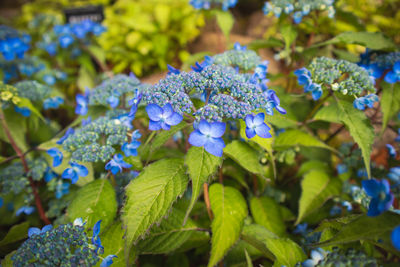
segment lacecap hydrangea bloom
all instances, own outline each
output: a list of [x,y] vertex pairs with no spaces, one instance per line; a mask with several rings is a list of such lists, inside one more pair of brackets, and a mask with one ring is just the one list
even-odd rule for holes
[[375,51],[368,50],[367,48],[366,52],[361,55],[361,59],[358,64],[367,70],[370,74],[372,76],[377,79],[383,77],[386,82],[391,83],[395,83],[400,81],[400,52],[394,52],[382,54]]
[[[170,66],[168,75],[156,84],[143,90],[141,100],[147,106],[146,110],[150,119],[149,130],[167,129],[177,124],[186,117],[194,120],[194,130],[189,139],[190,144],[197,146],[204,146],[207,151],[216,156],[221,156],[224,145],[222,137],[225,131],[226,121],[249,118],[246,122],[248,127],[252,129],[250,132],[265,138],[271,136],[268,132],[269,127],[258,119],[254,122],[251,117],[255,111],[262,111],[256,116],[264,118],[264,113],[272,115],[275,110],[283,114],[287,113],[280,105],[280,101],[273,90],[268,89],[266,84],[267,64],[254,52],[239,44],[235,44],[234,49],[212,57],[206,57],[202,63],[197,62],[190,72],[181,71]],[[199,99],[204,103],[196,109],[191,99]],[[256,136],[251,134],[249,138]]]
[[369,75],[368,71],[356,64],[343,60],[338,60],[324,57],[320,57],[313,60],[308,67],[299,69],[294,72],[298,79],[298,83],[303,86],[306,93],[310,92],[314,100],[320,99],[324,91],[329,91],[338,92],[344,95],[350,95],[356,97],[353,104],[356,109],[364,110],[366,106],[371,108],[374,103],[378,101],[378,97],[374,94],[376,90],[374,86],[374,79]]
[[335,14],[334,4],[334,0],[271,0],[266,2],[265,3],[263,9],[265,15],[272,14],[278,18],[283,14],[292,15],[293,19],[296,24],[300,23],[303,17],[307,15],[313,11],[325,11],[328,13],[328,17],[333,18]]
[[29,50],[30,46],[31,37],[26,34],[21,34],[13,28],[8,27],[4,25],[0,25],[0,52],[3,58],[7,61],[11,61],[15,59],[23,59],[26,52]]

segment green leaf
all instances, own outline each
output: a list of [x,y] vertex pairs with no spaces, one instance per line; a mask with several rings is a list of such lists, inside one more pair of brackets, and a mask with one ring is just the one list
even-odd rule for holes
[[224,147],[224,154],[225,154],[236,162],[244,168],[249,171],[256,174],[261,174],[261,167],[259,161],[258,153],[246,143],[241,141],[236,140]]
[[43,121],[45,121],[44,117],[42,115],[39,110],[35,107],[29,99],[25,98],[20,98],[20,100],[17,106],[22,108],[23,107],[30,109],[32,113],[36,115],[38,117]]
[[315,147],[326,148],[324,149],[335,150],[315,137],[311,135],[300,130],[295,129],[291,129],[284,132],[279,134],[279,135],[275,140],[275,146],[278,147],[287,147],[298,146]]
[[90,45],[87,47],[93,57],[95,57],[101,64],[105,65],[106,63],[106,54],[104,50],[100,47],[95,45]]
[[148,236],[146,236],[146,239],[138,243],[138,250],[140,254],[167,254],[172,252],[181,247],[181,245],[189,239],[193,233],[197,231],[197,227],[193,221],[189,219],[185,225],[186,226],[182,226],[185,217],[185,213],[179,209],[173,208],[169,215],[167,219],[161,222],[160,226],[152,228]]
[[279,128],[284,128],[297,127],[297,121],[294,119],[288,116],[288,114],[284,115],[277,113],[276,113],[272,116],[266,116],[266,121],[267,121],[271,124]]
[[146,233],[155,223],[159,223],[171,207],[174,201],[184,193],[186,189],[188,181],[185,171],[183,160],[179,159],[165,159],[156,162],[144,168],[140,175],[130,182],[126,188],[126,193],[127,199],[123,210],[122,221],[127,230],[126,234],[127,244],[130,246]]
[[388,123],[390,118],[399,111],[400,105],[400,85],[397,83],[391,84],[383,83],[382,86],[383,89],[380,103],[381,105],[381,109],[383,113],[382,129],[382,133],[384,131],[387,126]]
[[114,219],[117,212],[117,204],[115,191],[107,179],[98,179],[84,186],[77,192],[75,197],[67,208],[67,214],[71,222],[77,218],[82,218],[84,222],[87,219],[87,226],[92,227],[98,220],[102,220],[101,226],[104,230]]
[[235,243],[239,238],[244,221],[248,213],[246,201],[245,200],[239,191],[231,187],[225,187],[218,183],[211,185],[209,192],[211,208],[214,215],[211,227],[212,231],[211,250],[211,254],[208,267],[213,267],[222,259],[227,252]]
[[265,227],[265,228],[279,236],[286,236],[286,229],[285,224],[282,217],[281,210],[280,206],[271,198],[264,196],[263,197],[257,198],[255,197],[250,200],[250,206],[251,212],[256,223]]
[[276,259],[273,266],[294,266],[298,263],[303,261],[307,258],[301,247],[289,238],[270,238],[266,240],[267,248],[275,255]]
[[376,240],[382,237],[391,233],[396,226],[400,225],[400,215],[392,212],[387,212],[375,217],[370,217],[364,214],[360,216],[348,223],[343,226],[335,236],[331,239],[321,243],[314,245],[317,246],[328,246],[348,243],[363,240]]
[[269,231],[264,227],[260,225],[256,224],[251,224],[249,225],[245,225],[241,234],[241,239],[256,248],[263,253],[264,256],[271,260],[275,260],[275,257],[271,252],[266,246],[266,240],[270,238],[277,238],[277,236],[273,233]]
[[290,24],[286,24],[281,26],[280,31],[283,37],[285,44],[285,49],[288,50],[293,42],[294,42],[297,36],[297,32],[294,26]]
[[245,252],[247,267],[253,267],[253,264],[251,259],[246,249],[243,251]]
[[299,214],[296,223],[297,224],[302,221],[305,217],[323,205],[325,201],[332,197],[332,196],[339,195],[341,191],[341,180],[333,178],[331,180],[328,175],[324,172],[320,170],[312,170],[304,175],[304,179],[301,183],[302,192],[299,203]]
[[215,12],[217,23],[222,32],[227,40],[229,40],[229,36],[234,24],[234,19],[231,13],[229,12],[222,11],[218,10],[215,10]]
[[254,50],[256,50],[266,48],[274,48],[272,47],[279,48],[283,48],[284,46],[283,42],[280,40],[273,37],[271,37],[267,40],[255,40],[248,44],[249,49]]
[[[24,152],[29,149],[25,138],[26,130],[27,132],[25,120],[21,114],[17,113],[10,109],[6,109],[8,110],[4,110],[4,116],[11,134],[18,147]],[[4,141],[9,143],[8,137],[6,135],[3,129],[3,127],[1,124],[0,131],[0,139]]]
[[79,72],[77,82],[78,87],[83,91],[84,91],[86,87],[91,88],[92,88],[95,86],[94,79],[88,70],[82,66],[81,66],[79,70]]
[[[111,225],[105,232],[101,234],[101,241],[104,248],[104,255],[115,255],[119,258],[114,258],[112,266],[122,267],[126,267],[126,261],[125,256],[129,253],[126,253],[125,248],[126,248],[125,244],[124,233],[125,232],[120,222],[118,222]],[[133,262],[135,255],[132,250],[129,254],[130,259],[129,262]]]
[[185,216],[184,225],[196,201],[202,190],[202,185],[208,182],[210,176],[214,174],[219,166],[222,164],[222,157],[217,157],[205,151],[204,147],[191,147],[188,151],[185,158],[185,163],[187,166],[189,175],[192,181],[192,194],[190,203]]
[[369,48],[373,50],[393,50],[397,48],[394,42],[382,33],[378,32],[372,33],[374,32],[345,32],[338,35],[332,39],[312,46],[317,47],[332,44],[342,43],[347,44],[357,44]]
[[4,238],[0,241],[0,247],[6,246],[6,245],[20,241],[28,237],[29,222],[22,222],[24,223],[17,224],[11,227]]

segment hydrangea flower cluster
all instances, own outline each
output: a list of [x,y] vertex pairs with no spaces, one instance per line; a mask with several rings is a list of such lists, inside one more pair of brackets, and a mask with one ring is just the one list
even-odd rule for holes
[[[269,90],[265,84],[267,71],[267,63],[262,61],[254,52],[247,51],[246,47],[235,44],[235,49],[213,57],[206,57],[204,61],[193,66],[190,72],[181,71],[169,66],[169,73],[166,78],[151,86],[142,92],[142,100],[147,105],[147,112],[150,118],[150,130],[164,129],[168,130],[170,126],[178,124],[183,118],[184,113],[189,113],[188,116],[194,116],[195,122],[194,126],[195,130],[189,139],[192,145],[205,147],[207,151],[216,156],[221,156],[224,143],[221,137],[225,131],[225,121],[240,119],[244,119],[254,111],[259,110],[271,115],[274,109],[283,114],[287,113],[280,105],[280,101],[273,90]],[[249,139],[254,137],[253,132],[264,138],[270,137],[269,128],[264,122],[265,114],[261,113],[257,116],[264,118],[262,122],[257,119],[255,123],[249,116],[246,122],[252,130],[247,131]],[[200,98],[205,104],[196,110],[191,98]],[[253,68],[254,72],[247,72]],[[220,131],[223,127],[224,131]]]
[[369,93],[369,95],[359,100],[356,99],[355,107],[364,108],[365,105],[370,106],[378,99],[371,93],[375,93],[374,81],[365,69],[353,63],[343,60],[338,60],[324,57],[320,57],[313,60],[311,64],[306,68],[299,69],[294,72],[298,79],[298,83],[303,86],[305,92],[311,92],[313,99],[317,100],[321,97],[324,90],[328,90],[337,91],[344,95],[352,95],[358,97],[365,93]]
[[[13,262],[13,266],[19,267],[26,266],[95,266],[99,260],[99,254],[103,254],[103,249],[99,240],[100,225],[99,221],[94,227],[92,240],[93,246],[90,242],[81,219],[77,219],[74,223],[70,223],[53,228],[51,225],[47,225],[41,229],[37,228],[30,228],[28,232],[28,239],[22,244],[11,258]],[[106,257],[101,266],[111,266],[110,258]],[[112,258],[116,255],[108,255]]]
[[367,49],[365,53],[361,55],[361,59],[359,65],[368,70],[371,76],[375,78],[380,78],[384,75],[384,80],[389,83],[395,83],[400,81],[400,52],[394,52],[383,54],[378,53],[374,51]]
[[238,0],[190,0],[190,4],[196,9],[205,9],[207,10],[214,7],[215,6],[219,7],[219,5],[222,9],[222,10],[226,11],[230,8],[232,8],[237,4]]
[[283,14],[288,14],[286,15],[292,14],[293,19],[296,24],[300,23],[303,17],[307,15],[312,11],[328,11],[328,18],[333,18],[335,14],[335,10],[333,5],[335,0],[270,0],[265,3],[263,10],[265,15],[272,14],[278,18]]
[[318,250],[322,249],[315,250],[314,257],[312,257],[312,262],[305,261],[308,263],[303,263],[302,266],[307,267],[319,267],[326,266],[324,267],[335,266],[369,266],[374,267],[380,266],[375,258],[367,256],[363,251],[358,251],[354,249],[342,250],[336,247],[330,252],[326,252],[322,253]]
[[98,23],[94,22],[90,20],[86,20],[76,23],[70,23],[62,25],[55,25],[51,33],[43,35],[43,41],[39,43],[39,47],[46,50],[48,54],[52,56],[56,55],[59,50],[64,49],[69,49],[73,57],[79,56],[81,52],[79,45],[83,43],[84,44],[90,43],[90,38],[93,36],[99,36],[106,30],[105,27]]
[[40,59],[34,56],[25,55],[23,59],[19,59],[10,61],[7,61],[3,59],[0,59],[0,68],[3,73],[3,81],[6,83],[13,79],[24,77],[31,77],[35,74],[45,69],[45,65],[41,61]]
[[101,161],[104,162],[109,160],[116,151],[115,146],[121,147],[124,143],[128,141],[128,131],[133,128],[130,122],[134,119],[127,114],[120,110],[116,110],[107,113],[106,116],[99,118],[80,127],[68,135],[62,143],[63,149],[71,154],[72,161],[93,162]]
[[4,25],[0,25],[0,52],[6,61],[11,61],[15,59],[23,59],[26,51],[28,51],[30,47],[30,43],[31,39],[29,35],[25,34],[21,34],[13,28],[8,27]]

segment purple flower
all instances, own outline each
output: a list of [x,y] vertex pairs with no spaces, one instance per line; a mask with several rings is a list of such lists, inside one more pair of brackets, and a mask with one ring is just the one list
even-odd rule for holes
[[75,109],[75,113],[79,115],[86,115],[88,111],[88,107],[89,97],[90,92],[88,88],[86,88],[85,93],[84,95],[80,94],[78,94],[76,95],[76,99],[77,105]]
[[124,143],[122,146],[122,151],[124,152],[125,156],[136,156],[138,155],[137,150],[141,143],[138,141],[134,140],[130,143]]
[[81,124],[83,126],[88,125],[92,121],[90,116],[85,119],[82,119]]
[[40,229],[36,227],[32,227],[28,229],[28,237],[30,237],[34,235],[38,235],[39,234],[44,233],[52,229],[54,227],[50,224],[45,226],[41,229]]
[[205,120],[201,120],[193,132],[189,135],[189,143],[194,146],[200,147],[204,147],[206,151],[215,156],[221,157],[223,153],[223,148],[226,146],[222,138],[226,128],[226,124],[222,122],[217,122],[209,123]]
[[68,136],[74,133],[74,129],[72,128],[68,128],[65,133],[64,136],[61,137],[56,143],[60,145],[64,143],[63,142],[68,138]]
[[246,127],[245,131],[246,133],[247,138],[252,138],[257,135],[263,138],[269,138],[273,136],[269,133],[270,128],[264,121],[265,117],[265,113],[260,113],[256,115],[255,116],[251,114],[250,114],[245,117]]
[[161,128],[165,130],[170,130],[170,127],[178,124],[182,121],[183,117],[179,114],[175,112],[174,111],[170,103],[167,104],[162,107],[162,108],[156,104],[149,104],[146,108],[146,110],[150,119],[149,125],[149,129],[154,131],[156,130],[160,130]]
[[66,179],[70,179],[72,184],[75,184],[79,179],[79,177],[84,177],[88,175],[88,169],[84,166],[73,162],[69,162],[71,167],[64,170],[62,174],[62,178]]
[[105,169],[108,170],[110,170],[113,175],[117,174],[118,172],[122,172],[123,168],[130,168],[133,166],[130,164],[125,162],[122,155],[118,153],[119,154],[114,155],[112,159],[105,165]]
[[399,81],[400,81],[400,61],[397,61],[393,66],[392,70],[387,73],[384,78],[385,81],[389,83],[395,83]]
[[390,208],[393,202],[394,198],[393,194],[390,191],[390,187],[389,182],[385,179],[380,180],[372,179],[362,181],[362,186],[368,196],[372,197],[369,207],[367,215],[370,216],[376,216],[382,213]]
[[63,159],[63,155],[61,151],[57,148],[52,148],[48,150],[47,149],[47,153],[53,158],[53,167],[57,167],[57,166],[61,165]]

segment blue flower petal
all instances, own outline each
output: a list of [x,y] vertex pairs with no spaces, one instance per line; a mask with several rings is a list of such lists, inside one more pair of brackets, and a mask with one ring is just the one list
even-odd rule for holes
[[225,146],[225,144],[222,138],[212,138],[208,139],[204,146],[205,150],[211,154],[218,157],[221,157],[223,153],[223,149]]
[[194,146],[200,147],[204,146],[207,141],[207,137],[200,132],[199,130],[196,130],[192,132],[189,137],[189,143]]
[[368,196],[375,198],[379,196],[380,191],[381,187],[379,181],[378,181],[375,179],[371,179],[367,180],[363,180],[362,182],[362,186]]
[[163,115],[163,109],[157,105],[155,104],[148,104],[146,108],[146,112],[147,112],[150,119],[151,120],[155,122],[158,122],[161,118],[162,113]]
[[210,136],[214,138],[218,138],[222,137],[225,132],[226,128],[226,124],[222,122],[214,122],[210,124]]

